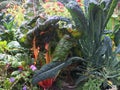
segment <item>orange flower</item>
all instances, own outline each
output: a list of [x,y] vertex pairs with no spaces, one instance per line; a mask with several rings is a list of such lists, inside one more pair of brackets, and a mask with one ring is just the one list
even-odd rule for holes
[[60,9],[59,8],[58,12],[64,12],[64,10]]
[[17,5],[14,5],[13,9],[15,10],[19,7]]
[[57,10],[55,9],[57,8],[52,8],[53,11]]
[[22,13],[26,12],[25,11],[25,9],[22,9]]
[[45,2],[49,2],[51,0],[45,0]]

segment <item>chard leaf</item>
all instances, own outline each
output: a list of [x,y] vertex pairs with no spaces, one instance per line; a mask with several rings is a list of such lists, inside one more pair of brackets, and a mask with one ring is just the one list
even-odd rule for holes
[[73,46],[73,42],[74,43],[70,36],[68,35],[64,35],[62,39],[61,39],[57,45],[53,54],[53,55],[52,59],[53,57],[52,61],[61,61],[65,60],[68,55],[70,50]]

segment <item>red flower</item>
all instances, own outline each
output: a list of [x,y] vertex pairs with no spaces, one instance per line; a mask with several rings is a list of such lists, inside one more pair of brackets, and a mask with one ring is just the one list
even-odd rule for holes
[[60,6],[64,6],[61,2],[57,2],[57,5]]
[[47,3],[46,8],[49,8],[51,6],[48,4]]
[[44,0],[45,2],[49,2],[51,0]]
[[120,8],[120,0],[118,3],[118,8]]
[[81,0],[76,0],[77,2],[81,2]]
[[20,70],[24,70],[24,67],[22,66],[18,66],[19,71]]
[[57,9],[53,8],[51,9],[54,11]]
[[51,87],[54,81],[54,78],[49,78],[51,79],[47,79],[39,82],[38,84],[43,88],[45,89],[43,90],[45,90]]

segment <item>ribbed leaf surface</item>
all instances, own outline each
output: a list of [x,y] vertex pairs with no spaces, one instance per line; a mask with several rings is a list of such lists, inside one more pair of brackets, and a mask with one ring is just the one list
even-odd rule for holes
[[86,27],[88,27],[87,23],[88,25],[87,20],[81,8],[80,6],[79,8],[79,6],[75,0],[69,0],[69,2],[66,2],[66,0],[57,0],[63,3],[63,5],[64,3],[66,7],[72,16],[73,19],[75,23],[76,27],[79,31],[83,31],[82,30],[86,31],[88,28]]
[[82,61],[86,61],[85,60],[79,57],[73,57],[64,62],[57,62],[59,61],[55,62],[52,62],[43,66],[40,70],[39,69],[33,77],[32,82],[34,85],[43,80],[50,78],[55,78],[61,69],[66,67],[71,64],[75,62],[78,62],[82,60]]
[[53,55],[52,59],[53,57],[52,61],[61,61],[65,60],[68,55],[70,50],[73,46],[74,42],[72,38],[71,40],[71,37],[68,35],[64,35],[62,39],[61,39],[57,45],[53,54]]
[[48,78],[54,78],[57,74],[59,70],[65,66],[65,64],[61,62],[52,62],[52,63],[44,65],[40,70],[36,72],[36,73],[33,77],[32,82],[34,85],[38,83],[40,81],[44,80]]

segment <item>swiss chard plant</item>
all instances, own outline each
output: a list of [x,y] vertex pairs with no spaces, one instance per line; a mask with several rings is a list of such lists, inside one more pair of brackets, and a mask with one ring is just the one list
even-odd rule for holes
[[[53,62],[54,61],[59,61],[63,60],[64,62],[65,58],[67,58],[69,50],[75,45],[73,43],[74,39],[70,36],[71,34],[66,29],[64,30],[63,28],[59,29],[59,21],[64,22],[65,22],[64,25],[66,25],[65,23],[69,24],[70,22],[71,21],[67,18],[66,18],[59,16],[54,16],[50,17],[44,16],[37,16],[28,22],[22,25],[21,26],[17,33],[18,40],[23,47],[31,48],[32,53],[32,57],[34,60],[34,64],[38,69],[45,64],[47,64],[51,62],[52,58],[54,58]],[[55,78],[52,78],[46,79],[42,81],[37,80],[37,78],[36,78],[34,84],[38,84],[42,87],[47,88],[53,84]],[[61,63],[62,66],[59,66],[62,68],[66,65],[68,65],[67,63],[64,65],[61,62],[58,62],[58,66]],[[61,50],[61,53],[64,49],[64,53],[59,54],[59,50]],[[57,73],[59,68],[57,68],[56,73]],[[60,57],[57,57],[57,55],[60,55]],[[59,45],[60,44],[61,47],[59,47]],[[72,61],[68,63],[70,63],[73,61],[71,60]],[[52,63],[50,66],[50,68],[52,64],[53,65]],[[57,44],[58,43],[59,41],[59,44]],[[54,72],[53,74],[55,75]],[[36,77],[36,75],[34,76]],[[56,67],[56,64],[55,65]]]

